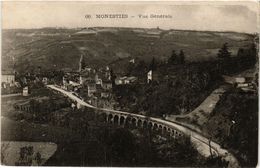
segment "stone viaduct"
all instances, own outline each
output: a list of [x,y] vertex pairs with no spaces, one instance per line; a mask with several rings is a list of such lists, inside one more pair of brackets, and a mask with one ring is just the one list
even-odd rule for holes
[[162,134],[166,134],[169,135],[174,138],[178,138],[183,136],[184,135],[182,131],[177,128],[173,128],[172,126],[167,124],[168,123],[157,121],[159,120],[154,120],[154,118],[149,117],[141,115],[130,113],[123,112],[114,110],[102,109],[95,109],[96,114],[97,112],[98,117],[101,117],[106,120],[107,123],[110,123],[115,124],[121,126],[129,125],[134,126],[138,128],[145,128],[156,131]]
[[116,110],[108,109],[98,108],[87,103],[75,95],[71,92],[66,91],[62,89],[57,86],[51,85],[47,85],[47,87],[58,93],[62,93],[65,96],[70,98],[77,106],[77,108],[89,108],[93,109],[98,117],[102,117],[106,122],[115,124],[123,126],[127,125],[131,125],[140,128],[147,128],[158,132],[162,134],[166,134],[175,139],[185,136],[188,136],[193,144],[197,146],[198,152],[205,156],[209,156],[210,150],[215,154],[219,156],[222,156],[224,160],[228,160],[230,164],[229,163],[228,167],[240,167],[239,163],[234,156],[224,149],[218,144],[212,141],[210,146],[209,143],[209,139],[200,134],[195,131],[185,127],[177,123],[172,122],[159,118],[149,117],[142,115],[131,113]]
[[[46,86],[51,89],[55,92],[61,94],[62,94],[66,97],[68,97],[75,103],[77,108],[90,108],[94,110],[97,115],[97,117],[100,117],[107,122],[123,126],[126,125],[130,125],[134,126],[138,128],[147,128],[158,132],[159,133],[163,134],[167,134],[174,138],[179,138],[183,136],[192,136],[194,139],[194,135],[193,132],[186,128],[176,123],[175,123],[158,118],[150,117],[142,115],[131,113],[116,110],[100,108],[91,105],[81,99],[77,96],[71,92],[66,91],[62,89],[58,86],[50,85]],[[209,141],[208,139],[200,136],[198,136],[198,140],[203,142],[203,143],[208,145]],[[212,151],[216,154],[218,154],[218,150],[213,147],[215,146],[212,146]]]

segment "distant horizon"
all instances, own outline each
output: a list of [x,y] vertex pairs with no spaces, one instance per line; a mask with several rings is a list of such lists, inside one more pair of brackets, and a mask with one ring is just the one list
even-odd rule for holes
[[[123,29],[157,29],[157,27],[152,28],[138,27],[120,27],[102,26],[84,27],[60,27],[56,26],[58,27],[50,27],[32,28],[4,28],[1,30],[33,30],[50,29],[81,29],[102,28],[106,28]],[[183,31],[200,32],[211,32],[228,33],[233,33],[248,34],[250,35],[259,34],[259,32],[243,32],[228,30],[224,31],[226,30],[220,31],[222,30],[204,30],[186,29],[176,29],[172,28],[168,29],[162,28],[159,27],[160,30],[167,31]]]
[[[177,30],[210,31],[229,32],[254,33],[258,32],[257,22],[257,18],[259,14],[257,2],[248,1],[246,2],[231,1],[202,2],[152,2],[148,3],[136,2],[128,2],[124,3],[120,2],[115,2],[110,4],[104,3],[95,3],[86,1],[70,2],[65,1],[61,2],[45,2],[41,1],[35,2],[10,2],[4,1],[2,4],[2,29],[39,29],[49,27],[64,27],[68,29],[92,27],[115,27],[142,28],[146,29],[159,27],[164,30],[176,29]],[[99,15],[127,15],[127,17],[114,17],[104,18],[96,17]],[[159,18],[151,17],[151,15],[162,15],[171,17]]]

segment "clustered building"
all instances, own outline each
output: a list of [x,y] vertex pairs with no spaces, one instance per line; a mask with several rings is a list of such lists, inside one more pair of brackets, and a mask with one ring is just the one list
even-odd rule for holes
[[3,70],[1,76],[1,88],[2,94],[13,94],[21,91],[21,85],[16,80],[16,75],[14,71],[8,70]]
[[97,70],[93,68],[85,67],[84,58],[82,54],[79,63],[79,68],[78,72],[70,73],[66,73],[64,77],[63,78],[63,83],[62,88],[70,91],[74,91],[74,94],[77,96],[93,105],[100,107],[113,108],[115,104],[112,93],[113,84],[111,83],[113,82],[112,77],[111,71],[109,67],[101,68]]
[[[66,72],[63,78],[62,86],[61,87],[66,90],[74,92],[73,94],[87,102],[93,105],[98,107],[114,109],[117,104],[114,98],[113,91],[113,87],[117,85],[128,85],[137,83],[138,78],[134,76],[126,76],[122,74],[117,74],[116,78],[109,66],[103,67],[98,69],[87,67],[85,64],[83,55],[81,55],[79,62],[79,68],[77,72],[69,71],[71,72]],[[134,59],[130,61],[134,64]]]

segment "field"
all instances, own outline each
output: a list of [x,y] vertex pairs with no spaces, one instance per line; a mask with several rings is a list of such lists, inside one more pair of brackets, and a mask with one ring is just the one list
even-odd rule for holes
[[81,29],[62,29],[47,28],[43,29],[32,29],[24,30],[20,29],[14,30],[3,30],[3,55],[2,53],[3,68],[12,68],[15,62],[16,69],[19,71],[29,70],[40,66],[44,69],[48,69],[52,68],[57,69],[68,68],[77,69],[81,53],[84,57],[88,66],[101,66],[106,65],[114,61],[131,57],[140,58],[149,62],[153,57],[163,60],[169,58],[173,49],[179,52],[182,48],[186,56],[186,60],[191,61],[198,61],[215,59],[219,48],[226,42],[229,44],[230,51],[232,51],[232,55],[236,55],[239,47],[247,48],[252,44],[253,36],[248,34],[235,33],[231,32],[226,33],[214,32],[185,31],[169,30],[158,30],[158,36],[152,36],[147,33],[150,29],[143,29],[143,32],[136,31],[137,29],[116,28],[106,29],[93,29],[96,34],[89,34]]
[[18,152],[21,148],[26,147],[32,147],[33,154],[31,155],[35,155],[36,153],[40,153],[40,157],[41,157],[38,163],[33,163],[36,165],[34,166],[41,165],[42,165],[53,155],[57,148],[57,145],[53,143],[47,142],[30,142],[20,141],[22,142],[14,141],[3,141],[5,142],[1,142],[1,147],[2,149],[1,154],[3,155],[2,157],[4,158],[2,163],[5,165],[16,165],[20,158],[20,153]]

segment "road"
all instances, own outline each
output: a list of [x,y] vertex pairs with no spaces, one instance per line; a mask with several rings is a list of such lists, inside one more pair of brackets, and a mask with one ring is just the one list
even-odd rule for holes
[[[196,147],[199,153],[206,157],[210,156],[209,145],[209,139],[205,137],[198,132],[189,128],[176,123],[164,120],[159,118],[149,117],[150,120],[156,122],[164,124],[174,128],[176,128],[182,132],[186,135],[190,136],[191,140],[191,141]],[[147,118],[147,116],[120,111],[101,108],[98,108],[89,104],[85,102],[81,99],[74,95],[73,96],[73,92],[69,92],[58,87],[53,85],[47,85],[48,88],[52,89],[61,93],[80,104],[84,106],[89,107],[95,109],[122,114],[134,116],[141,118]],[[224,160],[229,161],[229,163],[228,167],[232,168],[236,168],[240,167],[240,166],[236,158],[230,153],[225,149],[223,149],[220,145],[215,142],[211,141],[211,145],[213,152],[215,152],[220,156],[222,156]]]
[[[182,125],[184,125],[197,131],[197,132],[201,132],[201,129],[214,109],[221,96],[225,93],[228,88],[228,86],[226,85],[221,85],[221,86],[213,91],[197,108],[187,114],[181,115],[172,115],[166,116],[166,120],[172,121],[175,122],[180,122],[182,118]],[[196,123],[196,124],[191,123],[192,120],[197,122]],[[183,121],[187,120],[186,121],[186,122]]]
[[20,93],[17,93],[13,94],[1,95],[2,98],[5,98],[19,96],[23,94]]

